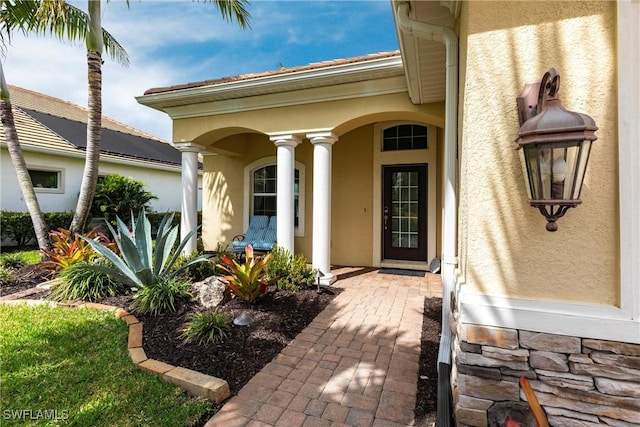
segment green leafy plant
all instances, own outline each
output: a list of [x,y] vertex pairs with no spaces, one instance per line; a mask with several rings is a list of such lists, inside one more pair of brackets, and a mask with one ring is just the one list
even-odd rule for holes
[[192,314],[186,323],[182,331],[181,337],[185,343],[196,342],[200,345],[207,343],[217,342],[223,340],[226,336],[230,319],[229,315],[219,312],[217,309],[213,311],[199,312]]
[[111,275],[123,283],[141,290],[146,287],[161,283],[165,277],[173,278],[183,270],[197,263],[207,261],[210,256],[204,255],[192,259],[178,268],[173,268],[182,250],[189,240],[197,231],[197,228],[187,234],[178,247],[174,249],[178,234],[178,225],[171,226],[173,215],[169,214],[164,217],[159,226],[155,246],[152,241],[151,227],[144,211],[141,211],[135,221],[132,213],[131,221],[132,225],[131,231],[120,218],[116,217],[118,230],[107,224],[121,255],[90,239],[84,238],[93,248],[97,252],[106,258],[113,264],[113,268],[94,265],[92,268],[99,269]]
[[7,286],[13,284],[15,280],[14,274],[12,270],[11,269],[4,266],[0,265],[0,286]]
[[26,265],[26,263],[21,253],[19,252],[15,252],[13,253],[8,253],[0,255],[0,267],[16,270]]
[[96,186],[96,190],[91,209],[91,215],[104,217],[113,225],[117,224],[115,218],[119,216],[127,215],[131,212],[137,212],[149,209],[149,202],[158,198],[151,192],[145,190],[145,184],[141,181],[128,177],[117,174],[110,174],[101,179]]
[[218,265],[222,263],[225,256],[231,259],[235,259],[234,253],[230,250],[228,245],[225,245],[219,242],[217,243],[216,248],[213,252],[212,261],[215,267],[214,274],[219,276],[226,274],[226,271],[220,268]]
[[95,229],[88,231],[84,236],[74,235],[68,230],[63,228],[49,232],[52,242],[52,248],[50,251],[42,250],[43,254],[49,259],[41,265],[42,267],[54,271],[62,270],[81,262],[89,261],[95,258],[97,254],[86,240],[94,241],[97,244],[117,250],[115,244],[104,234]]
[[25,247],[27,244],[35,239],[35,234],[32,221],[28,213],[6,211],[2,211],[0,214],[0,227],[2,240],[9,239],[15,241],[18,247]]
[[[0,211],[0,236],[4,239],[9,239],[15,242],[18,248],[24,248],[35,240],[35,234],[31,218],[29,213],[5,211]],[[52,212],[43,214],[50,230],[52,230],[67,226],[72,222],[73,212]]]
[[153,285],[144,287],[138,290],[132,301],[132,306],[135,313],[156,315],[161,312],[166,311],[175,312],[177,302],[187,300],[192,297],[190,283],[184,280],[174,277],[162,276],[157,278]]
[[273,257],[266,269],[269,277],[276,280],[276,288],[282,290],[291,290],[295,291],[307,287],[313,281],[314,275],[313,269],[308,264],[308,260],[301,254],[292,255],[289,251],[281,247],[276,246],[271,252]]
[[278,279],[268,278],[265,268],[271,258],[271,254],[268,254],[263,257],[259,256],[255,257],[252,245],[247,245],[245,249],[245,260],[242,264],[228,256],[224,255],[222,263],[217,266],[228,274],[220,279],[230,291],[238,298],[247,302],[253,302],[264,294],[268,286]]
[[[183,269],[180,275],[193,282],[198,282],[216,274],[216,268],[214,258],[210,258],[205,261],[190,265],[190,266]],[[188,257],[180,256],[175,263],[174,268],[179,269],[185,264],[203,255],[198,250],[194,250]]]
[[[62,270],[58,279],[51,288],[50,298],[55,301],[71,301],[75,300],[90,301],[98,301],[108,297],[126,294],[128,288],[104,272],[91,268],[87,261],[82,261]],[[97,261],[105,265],[106,261]]]

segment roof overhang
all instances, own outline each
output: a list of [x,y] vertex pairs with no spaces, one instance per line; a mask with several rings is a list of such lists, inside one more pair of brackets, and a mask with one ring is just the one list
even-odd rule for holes
[[423,104],[435,102],[441,102],[445,100],[446,77],[445,68],[446,52],[444,44],[436,41],[429,41],[419,38],[400,29],[396,15],[398,6],[403,3],[409,3],[411,11],[410,16],[412,20],[432,25],[454,28],[455,22],[459,12],[460,3],[456,0],[436,1],[410,1],[390,0],[400,49],[403,60],[409,95],[413,104]]
[[[228,105],[233,104],[234,111],[239,108],[243,110],[273,107],[279,95],[287,94],[287,104],[291,105],[349,97],[368,96],[383,93],[406,91],[406,84],[403,80],[404,71],[402,58],[397,53],[378,58],[374,54],[371,59],[337,65],[328,61],[325,67],[319,64],[309,69],[287,73],[273,73],[258,77],[220,82],[192,87],[178,88],[153,89],[135,99],[141,104],[164,112],[173,118],[230,112]],[[380,83],[377,87],[373,80]]]

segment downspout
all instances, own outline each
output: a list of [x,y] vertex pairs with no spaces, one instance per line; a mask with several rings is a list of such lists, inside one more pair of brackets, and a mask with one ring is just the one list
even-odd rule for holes
[[437,426],[449,425],[451,418],[451,410],[449,398],[451,394],[450,376],[451,368],[451,329],[449,323],[451,308],[451,295],[454,290],[455,274],[457,263],[456,249],[457,229],[456,163],[457,149],[457,109],[458,87],[458,41],[456,33],[449,27],[431,25],[410,19],[410,5],[407,1],[397,5],[396,15],[399,28],[406,34],[426,40],[444,43],[446,48],[446,87],[445,110],[444,197],[442,250],[443,254],[442,265],[442,283],[443,287],[442,310],[442,327],[438,358],[438,407]]

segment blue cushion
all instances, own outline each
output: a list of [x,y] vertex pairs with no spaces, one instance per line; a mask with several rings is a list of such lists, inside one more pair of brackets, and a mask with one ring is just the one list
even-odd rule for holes
[[249,225],[244,237],[243,241],[250,243],[260,240],[264,234],[264,231],[268,225],[269,218],[263,215],[259,215],[251,218]]
[[276,242],[277,238],[277,220],[276,216],[272,216],[269,221],[268,226],[264,232],[263,236],[254,243],[254,249],[266,251],[272,250]]

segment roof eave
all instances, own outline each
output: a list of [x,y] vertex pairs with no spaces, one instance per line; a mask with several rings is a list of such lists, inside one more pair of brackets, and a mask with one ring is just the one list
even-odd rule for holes
[[176,106],[209,102],[268,94],[288,92],[296,89],[328,86],[345,83],[363,81],[376,78],[398,75],[403,73],[403,64],[401,56],[396,56],[355,63],[337,65],[285,74],[277,74],[245,80],[227,82],[199,87],[180,89],[159,93],[137,96],[136,100],[141,104],[161,111]]

